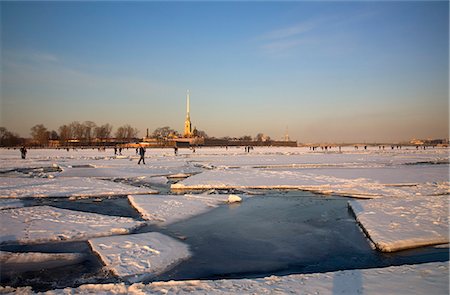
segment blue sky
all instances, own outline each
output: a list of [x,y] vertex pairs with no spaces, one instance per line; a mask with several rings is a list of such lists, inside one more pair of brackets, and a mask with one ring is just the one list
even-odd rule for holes
[[90,120],[100,124],[109,123],[116,127],[129,123],[145,134],[145,130],[166,126],[182,131],[185,115],[185,97],[187,88],[191,91],[191,117],[193,125],[214,137],[254,135],[261,132],[280,140],[288,126],[290,137],[301,142],[397,141],[415,138],[448,138],[449,2],[130,2],[1,2],[1,125],[26,137],[33,125],[42,123],[51,130],[75,120],[81,121]]

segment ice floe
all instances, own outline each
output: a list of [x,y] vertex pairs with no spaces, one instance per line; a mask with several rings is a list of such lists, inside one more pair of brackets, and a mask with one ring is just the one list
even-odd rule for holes
[[109,181],[90,178],[56,178],[52,179],[34,178],[24,178],[0,177],[0,198],[18,198],[41,197],[80,197],[121,195],[138,194],[148,194],[157,193],[157,191],[149,188],[143,188],[126,185]]
[[[47,295],[58,294],[214,294],[218,295],[227,294],[319,294],[323,295],[342,294],[365,294],[369,295],[382,294],[402,294],[406,295],[439,294],[448,294],[449,290],[448,279],[448,262],[436,262],[414,265],[406,265],[381,268],[357,270],[348,270],[324,273],[288,275],[284,276],[274,276],[252,279],[198,280],[155,282],[147,284],[137,283],[130,285],[124,283],[114,284],[88,284],[73,288],[58,289],[46,292]],[[27,287],[18,288],[0,287],[0,292],[19,292],[23,294],[33,294],[31,288]]]
[[98,254],[108,269],[110,269],[114,274],[131,282],[137,282],[164,272],[191,255],[188,246],[172,238],[157,232],[139,234],[98,238],[89,240],[89,243],[94,251]]
[[449,200],[448,196],[417,197],[413,196],[406,198],[386,198],[374,200],[367,200],[349,201],[349,205],[353,211],[360,225],[364,230],[380,251],[389,252],[429,245],[448,243],[449,239],[448,212],[448,204]]
[[76,264],[84,260],[85,255],[78,253],[49,253],[31,252],[19,253],[0,251],[0,264],[3,273],[16,272],[36,271],[37,270],[53,268]]
[[214,195],[198,194],[196,195],[138,195],[128,196],[129,202],[141,215],[143,219],[148,220],[159,225],[168,225],[203,213],[213,209],[227,201],[227,195]]
[[[178,190],[201,189],[224,189],[228,188],[243,189],[299,189],[322,193],[365,198],[372,198],[386,196],[431,195],[448,194],[449,182],[406,183],[384,184],[368,178],[358,178],[354,176],[345,178],[335,177],[331,170],[322,171],[297,169],[289,170],[257,169],[249,168],[247,169],[217,170],[207,171],[171,185],[171,189]],[[396,171],[401,174],[401,170]]]
[[36,206],[21,208],[0,210],[0,223],[2,226],[0,229],[0,244],[18,243],[23,244],[30,244],[54,241],[85,240],[95,237],[123,234],[129,233],[129,231],[143,225],[143,223],[130,218],[103,215],[63,209],[46,206]]

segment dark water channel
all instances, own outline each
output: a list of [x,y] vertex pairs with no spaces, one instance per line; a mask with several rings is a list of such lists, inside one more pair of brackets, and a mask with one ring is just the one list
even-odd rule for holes
[[[372,249],[371,245],[359,228],[347,206],[348,198],[323,196],[297,191],[269,191],[264,195],[245,198],[241,204],[225,205],[199,216],[162,228],[152,226],[141,228],[135,232],[159,231],[176,238],[182,236],[191,249],[193,257],[152,280],[245,278],[298,273],[308,273],[352,269],[382,267],[396,265],[441,261],[448,261],[449,257],[448,247],[428,247],[389,254],[384,254]],[[118,282],[119,280],[103,270],[101,262],[91,251],[86,242],[67,242],[38,245],[1,245],[0,250],[22,252],[46,252],[53,253],[64,252],[85,253],[85,258],[82,263],[53,269],[23,273],[1,274],[1,285],[20,286],[30,285],[38,291],[90,283]],[[139,219],[139,214],[130,206],[125,198],[110,198],[102,201],[87,199],[73,201],[52,199],[39,201],[45,204],[75,210],[130,217]]]

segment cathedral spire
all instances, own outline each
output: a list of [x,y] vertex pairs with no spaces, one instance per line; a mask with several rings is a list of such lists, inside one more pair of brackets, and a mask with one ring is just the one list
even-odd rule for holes
[[190,101],[189,90],[187,90],[187,116],[185,117],[190,118]]
[[186,118],[184,127],[184,131],[183,136],[186,137],[192,137],[192,130],[190,118],[190,94],[188,89],[187,91],[187,101]]

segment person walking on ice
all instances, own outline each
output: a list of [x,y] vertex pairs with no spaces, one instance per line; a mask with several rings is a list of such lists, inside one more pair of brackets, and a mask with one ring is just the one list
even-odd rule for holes
[[21,157],[23,159],[25,159],[26,158],[27,150],[24,145],[21,149],[20,147]]
[[141,161],[142,161],[145,166],[145,158],[144,160],[145,153],[146,151],[144,147],[140,146],[139,151],[140,158],[138,162],[139,165]]

